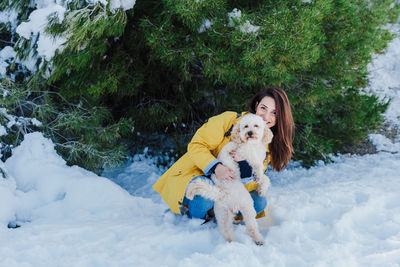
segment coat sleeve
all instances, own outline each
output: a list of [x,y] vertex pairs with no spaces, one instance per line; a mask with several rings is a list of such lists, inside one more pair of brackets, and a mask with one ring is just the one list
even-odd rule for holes
[[205,173],[209,169],[218,162],[217,158],[211,153],[220,145],[224,138],[224,134],[229,130],[233,123],[236,117],[237,112],[225,112],[221,114],[213,117],[212,117],[204,124],[199,128],[188,145],[188,155],[195,165]]

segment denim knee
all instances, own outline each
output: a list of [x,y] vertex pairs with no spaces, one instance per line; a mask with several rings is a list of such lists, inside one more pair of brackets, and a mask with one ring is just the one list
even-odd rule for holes
[[211,200],[197,195],[192,199],[194,200],[189,201],[188,208],[190,217],[203,219],[205,218],[208,211],[209,210],[214,207],[214,202]]
[[[206,217],[207,211],[214,207],[214,201],[211,200],[198,195],[195,195],[193,199],[191,200],[190,200],[185,197],[183,203],[188,205],[189,216],[194,218],[198,218],[203,219]],[[214,183],[210,179],[204,176],[199,176],[194,178],[191,182],[192,182],[197,179],[203,179],[209,182]]]
[[254,208],[257,214],[264,210],[266,208],[267,204],[267,200],[265,196],[259,196],[257,191],[255,190],[254,190],[250,192],[250,194],[254,202]]

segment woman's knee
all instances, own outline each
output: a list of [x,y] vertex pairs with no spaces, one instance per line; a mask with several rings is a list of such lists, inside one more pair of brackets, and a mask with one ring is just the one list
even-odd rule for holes
[[197,195],[193,198],[194,199],[189,201],[188,205],[189,215],[194,218],[198,218],[203,219],[205,218],[208,211],[209,210],[214,207],[214,202],[211,200]]
[[[185,196],[184,203],[188,205],[189,216],[193,218],[198,218],[203,219],[205,218],[208,211],[209,210],[214,207],[214,202],[211,200],[203,197],[199,195],[195,195],[193,199],[192,200],[188,200]],[[210,179],[204,176],[199,176],[194,178],[193,178],[191,182],[192,182],[197,179],[201,179],[206,180],[209,182],[214,183]]]
[[267,204],[267,200],[265,196],[259,196],[257,191],[255,190],[253,191],[250,192],[250,193],[254,203],[254,209],[255,209],[257,214],[264,210],[266,208]]

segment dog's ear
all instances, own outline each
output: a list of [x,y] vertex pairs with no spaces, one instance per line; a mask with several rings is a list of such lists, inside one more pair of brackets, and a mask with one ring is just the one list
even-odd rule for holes
[[264,133],[262,141],[264,144],[268,144],[272,142],[273,134],[271,130],[266,126],[264,129]]
[[231,134],[231,140],[236,143],[241,143],[243,142],[240,137],[240,128],[239,123],[237,123],[233,126]]

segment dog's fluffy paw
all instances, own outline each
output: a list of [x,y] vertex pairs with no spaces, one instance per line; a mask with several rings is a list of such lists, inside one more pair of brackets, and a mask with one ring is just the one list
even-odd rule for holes
[[188,200],[193,200],[195,194],[194,190],[193,186],[194,188],[193,184],[189,184],[186,191],[186,198],[190,199]]
[[263,245],[264,243],[264,239],[262,235],[258,232],[258,230],[254,231],[250,231],[249,234],[257,246],[258,245]]
[[262,239],[258,240],[254,240],[255,244],[259,246],[265,245],[264,244],[264,240]]
[[270,186],[270,181],[268,177],[266,175],[263,180],[263,182],[261,182],[258,184],[257,191],[259,196],[265,196],[267,191]]
[[263,196],[262,197],[266,195],[266,193],[267,189],[263,188],[265,187],[263,186],[258,185],[257,191],[259,196]]

